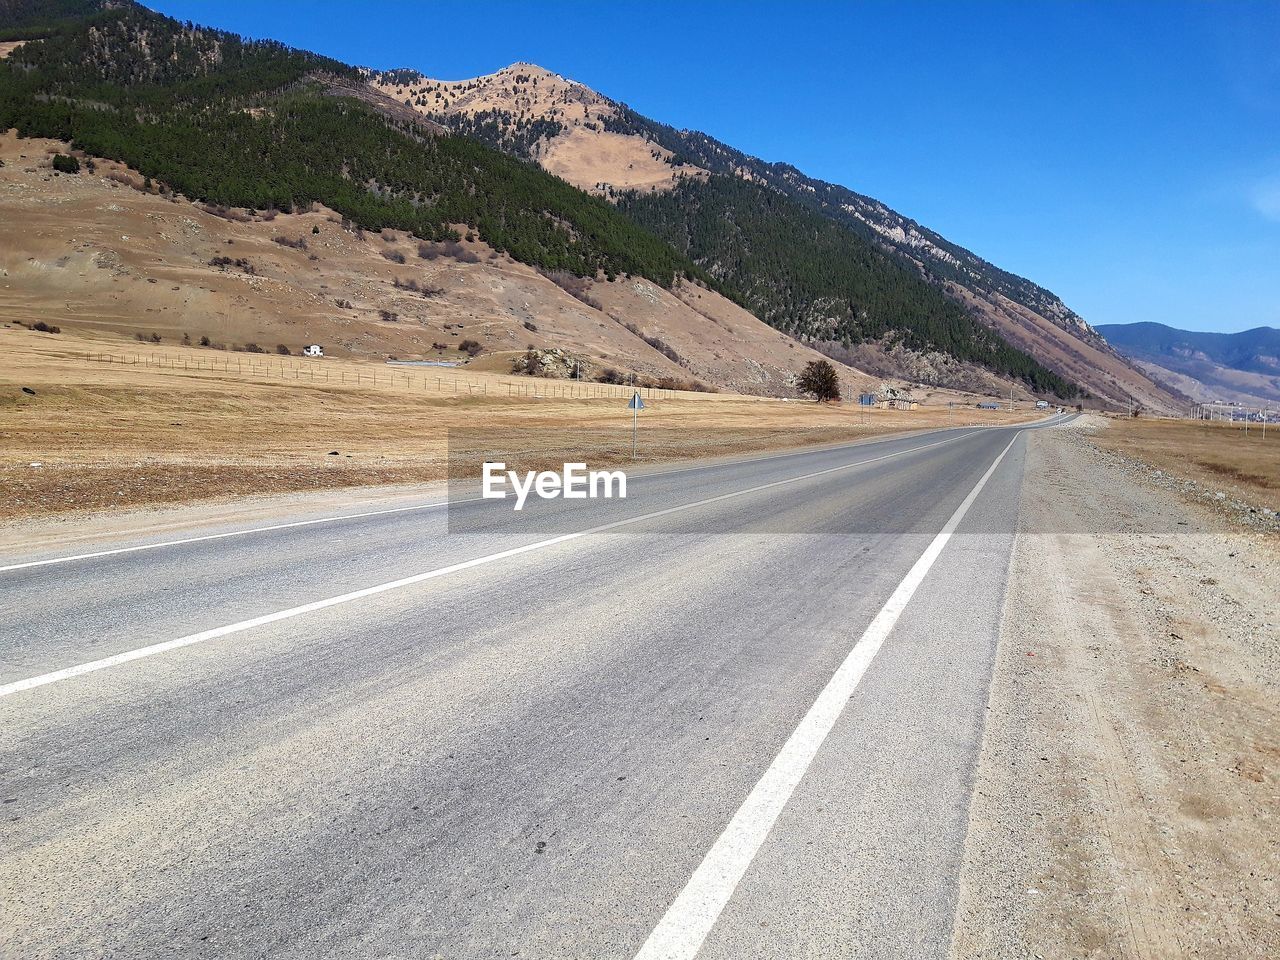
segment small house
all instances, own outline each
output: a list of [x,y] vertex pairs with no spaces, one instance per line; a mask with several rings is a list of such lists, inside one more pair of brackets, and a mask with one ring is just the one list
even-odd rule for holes
[[323,357],[324,355],[322,346],[318,344],[312,344],[305,347],[302,352],[302,355],[308,357]]

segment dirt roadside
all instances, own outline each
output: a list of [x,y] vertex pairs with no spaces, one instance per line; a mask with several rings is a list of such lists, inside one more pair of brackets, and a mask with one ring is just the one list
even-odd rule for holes
[[1280,956],[1280,616],[1276,601],[1280,564],[1275,536],[1233,524],[1174,489],[1136,479],[1114,455],[1097,449],[1083,420],[1080,428],[1031,433],[1020,526],[973,801],[952,948],[953,958],[1166,957],[1236,958]]

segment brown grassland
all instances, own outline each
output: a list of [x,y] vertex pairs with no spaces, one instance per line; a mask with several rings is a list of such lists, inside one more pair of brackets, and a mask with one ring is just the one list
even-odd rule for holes
[[[447,478],[449,431],[482,438],[491,450],[524,451],[526,464],[587,458],[594,466],[629,461],[631,440],[630,389],[514,376],[463,368],[406,367],[355,359],[309,360],[29,331],[0,327],[0,484],[7,493],[0,504],[0,521],[53,514],[313,489],[427,482]],[[1031,418],[1035,411],[978,411],[970,405],[948,414],[944,393],[918,411],[864,411],[856,406],[774,400],[736,395],[646,391],[640,422],[639,460],[648,463],[853,440],[887,433],[957,424],[996,424]]]
[[1094,436],[1094,442],[1110,450],[1143,460],[1155,468],[1229,494],[1243,501],[1280,511],[1280,425],[1269,424],[1264,435],[1261,424],[1250,424],[1246,433],[1243,424],[1235,423],[1116,417],[1111,420],[1111,428]]

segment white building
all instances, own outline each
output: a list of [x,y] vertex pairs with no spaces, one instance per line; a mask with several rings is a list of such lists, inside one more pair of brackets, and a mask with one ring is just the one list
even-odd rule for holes
[[321,345],[317,344],[313,344],[306,346],[302,352],[302,355],[308,357],[323,357],[324,355]]

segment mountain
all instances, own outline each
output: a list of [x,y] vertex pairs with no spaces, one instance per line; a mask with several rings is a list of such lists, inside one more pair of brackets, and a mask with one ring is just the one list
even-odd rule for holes
[[[24,166],[6,171],[20,186],[4,252],[7,274],[25,280],[6,307],[22,321],[48,313],[73,327],[238,342],[296,343],[304,333],[349,352],[436,356],[434,345],[456,346],[462,328],[490,353],[559,348],[584,356],[602,376],[612,367],[656,379],[707,383],[750,393],[794,396],[794,374],[818,356],[721,297],[700,269],[603,200],[470,138],[454,136],[371,90],[352,67],[308,53],[177,22],[130,3],[4,1],[0,21],[0,49],[0,131],[15,127],[23,137],[6,152]],[[75,177],[51,178],[47,156],[59,150],[39,137],[72,144],[91,168]],[[842,373],[851,391],[871,382],[847,366]],[[134,228],[139,224],[165,224],[158,237]]]
[[[1157,408],[1177,406],[1181,398],[1153,382],[1112,349],[1105,339],[1047,289],[998,267],[871,198],[806,175],[789,164],[763,162],[700,132],[676,129],[643,116],[577,82],[528,63],[516,63],[491,75],[460,81],[437,81],[410,69],[370,74],[374,87],[446,127],[532,161],[587,190],[614,199],[627,214],[665,238],[740,296],[740,301],[775,326],[875,371],[925,357],[977,362],[1042,389],[1060,389],[1041,372],[1030,374],[1026,359],[1112,403],[1135,401]],[[869,297],[884,291],[876,275],[904,285],[917,280],[910,296],[894,298],[891,312]],[[839,230],[813,229],[821,219]]]
[[[126,0],[4,0],[0,19],[0,128],[69,143],[86,157],[112,160],[141,175],[142,190],[246,214],[327,210],[350,232],[383,231],[521,265],[595,312],[587,328],[623,327],[644,359],[643,343],[694,378],[708,376],[725,387],[754,382],[761,392],[794,393],[789,379],[810,345],[845,363],[845,378],[899,377],[1001,392],[1012,382],[1042,395],[1073,398],[1084,387],[1103,399],[1134,396],[1155,407],[1161,390],[1110,354],[1105,343],[1042,289],[994,268],[867,199],[827,184],[823,198],[791,168],[761,163],[699,134],[667,129],[582,86],[527,64],[490,77],[446,85],[406,71],[380,75],[271,41],[255,41],[173,20]],[[527,307],[511,307],[489,321],[518,338]],[[745,353],[722,335],[762,321],[779,333],[752,332]],[[682,354],[668,343],[677,326],[692,345]],[[588,351],[594,343],[572,339],[553,346]],[[670,298],[671,310],[644,308],[656,299]],[[688,322],[667,323],[672,310]]]
[[1131,358],[1157,379],[1165,382],[1198,401],[1219,400],[1251,404],[1280,403],[1280,330],[1263,326],[1235,333],[1185,331],[1154,322],[1106,325],[1098,329],[1116,348]]

